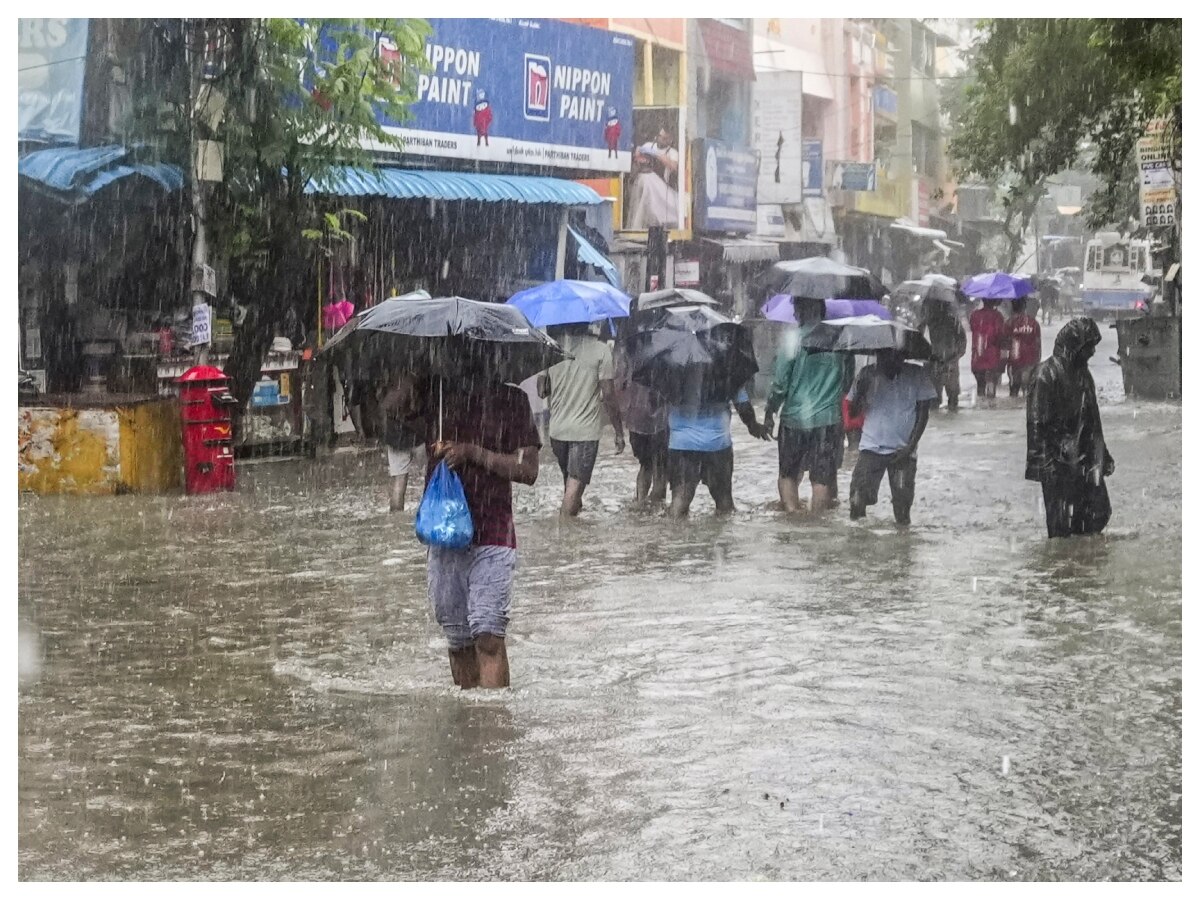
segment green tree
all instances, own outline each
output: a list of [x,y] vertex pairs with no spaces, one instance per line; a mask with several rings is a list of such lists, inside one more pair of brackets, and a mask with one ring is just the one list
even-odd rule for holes
[[234,346],[226,367],[237,397],[247,403],[271,340],[292,309],[309,319],[313,305],[312,261],[334,241],[345,238],[352,214],[329,212],[304,192],[310,183],[326,181],[339,165],[374,167],[373,148],[399,148],[400,140],[380,126],[377,112],[402,122],[415,95],[416,76],[425,64],[424,40],[430,29],[422,19],[197,19],[155,21],[152,44],[161,69],[154,92],[140,92],[150,102],[134,120],[133,131],[156,136],[164,154],[193,170],[193,148],[202,140],[220,149],[223,173],[219,181],[202,185],[202,209],[210,258],[224,271],[226,292],[248,311],[235,327]]
[[1047,179],[1077,164],[1086,166],[1102,183],[1085,212],[1092,228],[1127,219],[1136,200],[1136,181],[1131,178],[1135,145],[1146,121],[1157,116],[1170,117],[1174,131],[1177,183],[1181,161],[1182,86],[1182,28],[1180,19],[994,19],[981,22],[982,36],[972,49],[973,71],[951,111],[954,135],[948,147],[960,176],[973,176],[1003,186],[1010,265],[1016,261],[1028,225]]

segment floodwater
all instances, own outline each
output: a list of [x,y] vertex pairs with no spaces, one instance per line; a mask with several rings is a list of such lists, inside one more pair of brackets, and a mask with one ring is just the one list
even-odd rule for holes
[[510,637],[513,690],[461,693],[450,685],[442,641],[425,601],[423,552],[411,534],[411,514],[387,513],[383,452],[243,467],[237,494],[213,497],[20,498],[19,877],[29,879],[1180,879],[1181,874],[1181,406],[1124,401],[1107,327],[1094,366],[1117,472],[1109,483],[1115,510],[1108,532],[1097,538],[1047,542],[1035,484],[1023,481],[1023,408],[973,409],[934,415],[922,446],[912,529],[893,526],[885,487],[865,522],[850,524],[845,506],[817,521],[787,521],[774,511],[775,447],[751,441],[735,417],[737,514],[718,522],[702,489],[687,523],[630,510],[633,462],[606,444],[580,521],[562,527],[554,517],[561,481],[548,453],[536,488],[517,490],[517,519],[522,558]]

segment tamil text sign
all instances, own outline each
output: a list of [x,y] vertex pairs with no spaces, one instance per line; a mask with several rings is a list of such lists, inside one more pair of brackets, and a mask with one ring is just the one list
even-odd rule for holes
[[1170,150],[1167,140],[1170,125],[1166,119],[1155,119],[1148,123],[1144,136],[1138,140],[1137,149],[1140,205],[1143,225],[1147,228],[1173,226],[1176,222],[1176,192]]

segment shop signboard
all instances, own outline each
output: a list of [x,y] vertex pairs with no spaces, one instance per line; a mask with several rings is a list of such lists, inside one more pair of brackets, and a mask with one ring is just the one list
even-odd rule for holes
[[411,118],[403,122],[382,118],[383,128],[404,140],[403,153],[532,166],[619,172],[629,172],[634,138],[632,116],[634,39],[627,35],[549,19],[507,18],[429,18],[432,31],[425,45],[427,67],[417,77],[415,102],[410,106]]
[[757,193],[758,157],[753,151],[721,141],[702,139],[694,143],[693,158],[696,162],[696,187],[694,193],[694,216],[696,229],[719,232],[749,233],[754,230],[757,219]]
[[676,259],[674,266],[674,287],[694,287],[700,285],[700,261],[696,259]]
[[806,141],[802,138],[802,76],[791,72],[766,72],[757,74],[757,85],[754,95],[753,129],[754,145],[762,162],[759,173],[758,194],[760,201],[767,203],[797,202],[803,197]]
[[87,18],[20,18],[18,22],[19,43],[18,54],[18,140],[75,144],[79,143],[85,61],[87,52],[88,22]]
[[863,163],[844,161],[832,161],[830,182],[829,186],[832,190],[873,192],[876,188],[876,163]]

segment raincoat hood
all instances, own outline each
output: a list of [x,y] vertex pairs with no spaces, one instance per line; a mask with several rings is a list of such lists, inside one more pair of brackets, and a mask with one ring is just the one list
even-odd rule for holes
[[1100,330],[1092,319],[1084,317],[1071,320],[1061,329],[1055,340],[1054,355],[1060,358],[1065,365],[1077,368],[1081,363],[1086,366],[1086,360],[1080,360],[1080,354],[1084,349],[1098,345],[1101,340]]

